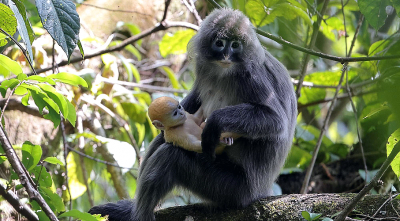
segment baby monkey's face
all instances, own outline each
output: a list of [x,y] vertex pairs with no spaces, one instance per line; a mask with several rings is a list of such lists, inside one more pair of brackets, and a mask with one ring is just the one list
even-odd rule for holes
[[177,102],[177,104],[174,108],[169,114],[169,119],[166,119],[170,122],[166,123],[171,127],[173,126],[177,126],[183,124],[186,120],[186,116],[184,108]]

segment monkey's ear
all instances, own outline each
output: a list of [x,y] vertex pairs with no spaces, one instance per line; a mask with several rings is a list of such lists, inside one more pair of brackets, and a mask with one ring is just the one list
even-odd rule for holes
[[165,128],[163,124],[158,120],[153,120],[152,123],[157,129],[164,130]]

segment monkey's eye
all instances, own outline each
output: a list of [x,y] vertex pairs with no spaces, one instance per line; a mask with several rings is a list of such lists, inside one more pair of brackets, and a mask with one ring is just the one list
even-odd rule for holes
[[218,38],[214,40],[212,45],[212,49],[216,51],[221,51],[225,48],[226,42],[226,40],[222,39],[218,39]]
[[177,115],[177,111],[176,110],[173,114],[173,116],[176,116]]
[[240,52],[242,48],[241,45],[241,43],[237,41],[232,41],[231,46],[233,52]]
[[181,105],[178,105],[178,109],[181,109]]

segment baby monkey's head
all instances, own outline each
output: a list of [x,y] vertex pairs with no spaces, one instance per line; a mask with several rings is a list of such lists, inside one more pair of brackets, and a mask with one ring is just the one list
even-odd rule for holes
[[165,128],[173,127],[178,126],[182,124],[186,121],[186,116],[184,108],[180,105],[178,101],[170,97],[161,97],[154,100],[150,105],[148,109],[148,114],[151,120],[153,125],[157,128],[161,130],[165,130]]

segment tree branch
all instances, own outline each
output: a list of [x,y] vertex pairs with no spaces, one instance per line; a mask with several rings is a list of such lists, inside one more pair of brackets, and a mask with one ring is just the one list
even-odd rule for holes
[[24,216],[29,220],[34,221],[39,221],[39,219],[36,213],[32,211],[32,209],[26,204],[21,203],[17,195],[15,194],[10,190],[7,191],[3,184],[0,184],[0,193],[13,207],[16,211]]
[[33,184],[30,180],[29,174],[26,173],[24,167],[19,159],[8,138],[2,126],[0,126],[0,142],[11,165],[14,170],[18,176],[22,185],[24,186],[29,196],[29,198],[35,200],[39,205],[48,217],[53,221],[59,221],[55,215],[51,209],[40,194],[36,189]]

